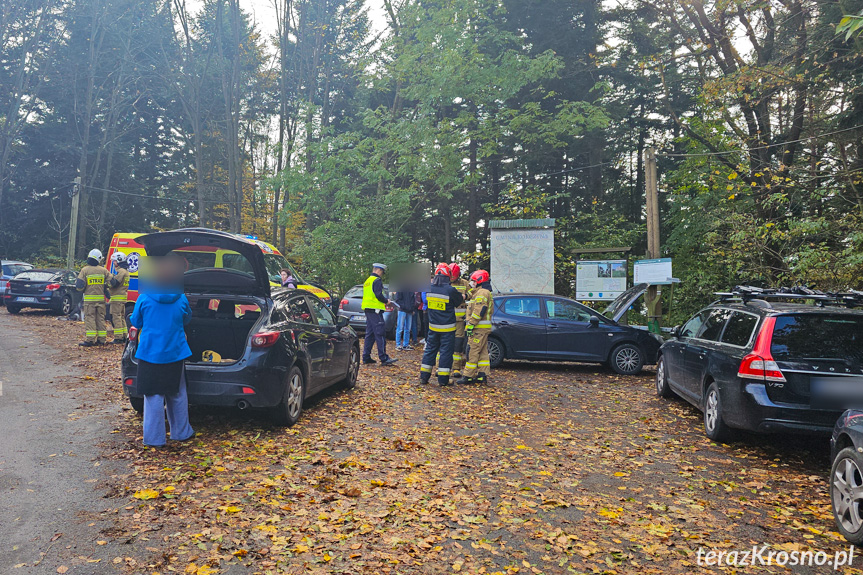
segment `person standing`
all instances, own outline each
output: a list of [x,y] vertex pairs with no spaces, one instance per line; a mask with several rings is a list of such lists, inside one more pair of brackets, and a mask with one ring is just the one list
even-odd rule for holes
[[124,344],[127,336],[127,330],[125,314],[130,277],[127,260],[124,253],[117,251],[111,256],[115,270],[109,281],[108,289],[113,330],[113,344]]
[[184,371],[184,361],[192,355],[183,329],[192,317],[191,307],[182,289],[182,275],[183,263],[177,258],[169,256],[155,265],[155,276],[138,297],[129,324],[138,330],[135,356],[138,362],[137,387],[144,396],[143,427],[143,444],[152,447],[163,447],[166,443],[165,414],[166,407],[172,441],[185,441],[195,435],[188,418],[188,401]]
[[466,314],[467,310],[466,305],[469,298],[468,294],[469,284],[462,276],[460,266],[456,263],[450,264],[451,276],[451,285],[462,295],[463,303],[455,309],[456,321],[455,341],[454,346],[452,376],[459,379],[466,359],[466,343],[465,336]]
[[414,349],[411,345],[411,334],[414,317],[416,313],[416,292],[410,291],[399,291],[394,294],[394,299],[398,309],[396,336],[396,349],[409,351]]
[[448,386],[449,382],[453,360],[453,352],[455,340],[456,320],[455,309],[463,303],[463,298],[457,289],[450,285],[450,269],[447,264],[441,263],[436,268],[432,282],[426,292],[426,301],[428,309],[429,325],[429,330],[424,350],[420,373],[420,384],[428,384],[437,358],[438,367],[437,371],[438,383],[442,386]]
[[89,347],[105,344],[107,335],[105,321],[105,290],[110,274],[106,268],[100,264],[102,257],[101,250],[93,249],[88,253],[87,264],[82,268],[76,281],[76,289],[83,292],[83,305],[85,329],[85,340],[78,344],[83,347]]
[[385,264],[375,263],[370,276],[363,285],[363,295],[361,305],[366,317],[366,328],[363,352],[363,364],[373,364],[377,362],[371,358],[372,347],[377,344],[378,356],[382,365],[387,366],[393,365],[397,360],[389,357],[386,352],[385,321],[383,316],[390,301],[383,294],[383,288],[382,277],[387,268]]
[[490,277],[486,270],[477,270],[470,277],[470,285],[473,290],[472,299],[468,307],[468,312],[466,330],[469,355],[466,362],[464,374],[456,383],[460,384],[479,383],[487,382],[487,371],[491,371],[488,350],[488,338],[492,328],[492,322],[493,302],[491,290]]
[[422,342],[424,345],[425,339],[419,339],[419,334],[424,333],[424,306],[422,298],[422,292],[414,292],[415,296],[415,306],[416,310],[411,327],[411,339],[412,345],[417,346]]

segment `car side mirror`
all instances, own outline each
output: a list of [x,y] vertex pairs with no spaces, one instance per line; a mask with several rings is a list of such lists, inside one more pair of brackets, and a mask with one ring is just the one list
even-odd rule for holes
[[670,336],[677,339],[680,338],[681,332],[681,327],[682,326],[678,325],[672,328],[670,332]]
[[598,328],[600,323],[600,322],[599,318],[595,316],[591,316],[589,320],[590,327],[593,328]]
[[338,316],[337,320],[337,324],[336,324],[338,329],[341,329],[348,326],[349,324],[349,319],[346,317],[342,316]]

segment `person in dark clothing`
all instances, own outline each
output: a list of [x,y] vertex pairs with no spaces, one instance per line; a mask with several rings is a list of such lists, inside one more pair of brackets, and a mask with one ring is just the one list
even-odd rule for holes
[[448,264],[439,264],[436,269],[434,277],[426,292],[426,300],[428,309],[429,329],[423,355],[420,376],[420,384],[426,384],[430,381],[436,358],[438,365],[437,371],[438,383],[442,386],[449,385],[455,342],[456,320],[455,309],[463,303],[464,299],[460,292],[450,284],[450,270]]
[[[417,291],[415,294],[415,300],[416,310],[411,328],[411,341],[412,345],[416,346],[420,343],[425,343],[425,330],[424,305],[422,297],[422,292]],[[420,339],[420,334],[422,334],[422,339]]]
[[382,365],[387,366],[393,365],[397,360],[389,357],[386,352],[385,323],[383,316],[387,305],[392,302],[384,296],[382,278],[387,266],[383,264],[375,263],[371,275],[365,282],[363,286],[363,294],[361,306],[366,316],[366,329],[363,353],[363,364],[372,364],[377,362],[371,358],[372,346],[377,345],[379,358]]
[[399,291],[394,294],[394,300],[399,309],[396,332],[396,350],[412,350],[410,343],[411,327],[416,313],[416,292],[410,291]]

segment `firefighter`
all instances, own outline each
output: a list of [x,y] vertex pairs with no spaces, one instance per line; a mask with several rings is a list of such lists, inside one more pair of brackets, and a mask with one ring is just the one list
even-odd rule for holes
[[110,298],[110,312],[112,319],[114,344],[124,344],[126,340],[127,334],[125,311],[130,274],[128,270],[128,264],[125,253],[117,251],[110,257],[116,271],[110,278],[108,286],[108,291]]
[[491,370],[488,352],[488,338],[492,328],[491,318],[493,309],[493,303],[489,273],[484,270],[477,270],[470,277],[470,285],[473,290],[472,299],[468,308],[466,331],[468,342],[469,357],[467,359],[463,376],[457,381],[458,384],[485,383],[488,377],[487,372]]
[[459,379],[466,360],[466,351],[465,328],[467,305],[469,297],[470,284],[462,277],[460,267],[457,263],[450,264],[451,278],[451,284],[462,296],[464,303],[455,309],[456,321],[455,341],[453,355],[453,363],[452,376]]
[[383,295],[383,284],[381,279],[387,268],[385,264],[375,263],[370,276],[364,283],[361,307],[366,316],[366,328],[363,352],[363,364],[370,364],[378,363],[371,356],[372,346],[377,345],[378,356],[383,366],[390,366],[399,361],[388,356],[386,350],[385,327],[384,313],[387,305],[392,302]]
[[106,285],[111,275],[106,268],[101,265],[102,255],[101,250],[93,249],[88,253],[87,264],[82,269],[76,281],[76,289],[83,292],[83,302],[85,329],[85,340],[78,344],[83,347],[89,347],[106,344],[105,307],[105,293]]
[[439,353],[437,375],[439,385],[445,386],[449,385],[455,341],[456,321],[455,311],[463,302],[463,297],[457,289],[450,285],[450,269],[447,264],[441,263],[436,267],[433,280],[426,292],[426,300],[429,317],[429,330],[423,354],[420,377],[420,384],[427,384],[431,377],[436,358]]

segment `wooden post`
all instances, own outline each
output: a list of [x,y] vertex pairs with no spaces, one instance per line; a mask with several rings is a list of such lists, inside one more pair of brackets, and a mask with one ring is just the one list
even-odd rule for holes
[[[651,147],[645,151],[647,236],[648,257],[652,259],[661,257],[660,250],[660,224],[658,194],[657,171],[655,148]],[[662,305],[658,286],[652,285],[647,289],[646,300],[648,311],[648,327],[651,332],[660,333],[661,329]]]
[[72,200],[70,227],[67,255],[67,269],[73,269],[76,245],[80,199],[80,192],[81,176],[75,178],[71,192]]

